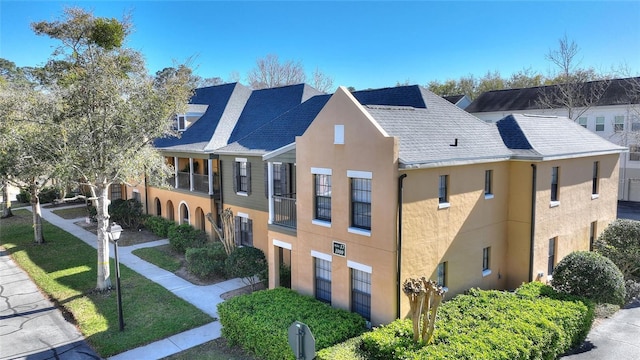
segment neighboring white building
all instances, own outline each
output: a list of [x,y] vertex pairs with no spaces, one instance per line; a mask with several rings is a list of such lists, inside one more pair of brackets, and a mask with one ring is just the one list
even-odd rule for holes
[[[595,82],[586,84],[596,86],[606,85],[606,89],[596,104],[589,107],[575,107],[572,114],[573,120],[591,131],[612,142],[629,148],[629,152],[620,154],[619,194],[617,199],[628,201],[640,201],[640,77],[635,78],[615,79],[605,82]],[[562,107],[554,108],[549,108],[542,105],[540,100],[544,93],[555,90],[556,86],[531,87],[530,88],[498,90],[483,93],[468,106],[465,110],[483,120],[490,122],[495,122],[513,113],[524,113],[536,115],[547,115],[568,116],[568,110]]]

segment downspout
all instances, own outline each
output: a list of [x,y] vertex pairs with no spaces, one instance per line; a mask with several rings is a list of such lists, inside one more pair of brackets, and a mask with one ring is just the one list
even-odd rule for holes
[[535,235],[536,206],[536,198],[537,176],[537,167],[535,164],[531,164],[532,170],[532,177],[531,200],[531,216],[530,239],[529,274],[529,282],[533,282],[533,270]]
[[144,186],[145,196],[145,214],[149,215],[148,206],[148,184],[149,184],[146,164],[144,168],[145,169],[144,174],[145,188]]
[[402,238],[402,227],[403,223],[402,221],[403,199],[403,181],[407,176],[407,174],[400,174],[398,181],[398,225],[397,258],[397,318],[400,318],[400,311],[401,289],[401,260]]

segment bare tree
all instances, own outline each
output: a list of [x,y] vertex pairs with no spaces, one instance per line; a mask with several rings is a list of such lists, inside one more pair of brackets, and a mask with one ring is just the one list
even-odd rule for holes
[[249,72],[247,77],[250,86],[254,89],[261,89],[296,84],[305,82],[306,76],[301,62],[295,62],[291,60],[281,63],[278,56],[274,54],[268,54],[267,56],[256,60],[256,67]]
[[580,50],[578,46],[573,40],[569,40],[565,34],[563,38],[559,39],[558,49],[551,49],[545,57],[557,67],[556,76],[552,77],[554,85],[541,88],[538,103],[542,108],[557,109],[565,109],[568,117],[575,121],[583,114],[593,106],[597,104],[604,95],[609,85],[609,80],[600,78],[593,68],[585,69],[579,67],[580,61],[576,58]]
[[312,75],[312,81],[311,85],[318,90],[326,93],[332,90],[333,86],[333,78],[325,74],[317,68],[316,68]]

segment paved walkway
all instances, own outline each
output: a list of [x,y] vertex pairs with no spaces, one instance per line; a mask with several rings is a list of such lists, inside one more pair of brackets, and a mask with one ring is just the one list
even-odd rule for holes
[[[172,273],[147,262],[132,254],[133,250],[141,248],[158,246],[168,244],[168,240],[160,240],[124,247],[119,247],[119,262],[164,287],[176,295],[213,317],[217,317],[217,304],[223,301],[220,297],[221,294],[246,286],[239,278],[207,286],[201,286],[195,285],[179,277]],[[141,359],[157,359],[168,356],[217,338],[221,336],[221,326],[218,320],[203,326],[183,332],[141,347],[108,358],[112,360]],[[91,246],[97,249],[97,236],[75,224],[79,219],[64,219],[51,212],[55,209],[42,208],[42,217],[52,224],[72,234]],[[114,252],[112,248],[109,254],[113,257]]]

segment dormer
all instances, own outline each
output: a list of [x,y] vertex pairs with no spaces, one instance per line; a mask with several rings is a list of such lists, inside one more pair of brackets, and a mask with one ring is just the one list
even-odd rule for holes
[[183,132],[189,128],[193,124],[207,111],[208,105],[194,104],[189,104],[188,106],[187,113],[176,114],[174,118],[174,122],[173,127],[178,131]]

